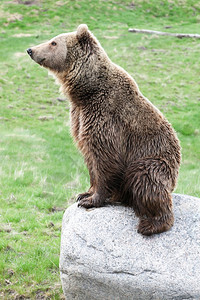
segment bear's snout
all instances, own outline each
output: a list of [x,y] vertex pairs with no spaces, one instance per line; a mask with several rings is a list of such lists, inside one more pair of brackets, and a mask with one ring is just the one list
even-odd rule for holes
[[28,47],[27,52],[31,57],[32,55],[32,50],[33,49],[29,48]]

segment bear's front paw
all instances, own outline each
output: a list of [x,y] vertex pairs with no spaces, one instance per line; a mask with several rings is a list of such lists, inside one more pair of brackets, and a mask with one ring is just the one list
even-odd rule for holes
[[92,195],[92,193],[86,192],[84,193],[82,193],[77,196],[77,200],[76,201],[78,202],[85,198],[86,198]]
[[102,201],[98,193],[96,193],[91,196],[83,198],[79,201],[78,206],[84,207],[87,208],[98,207],[103,206],[104,202],[105,201]]

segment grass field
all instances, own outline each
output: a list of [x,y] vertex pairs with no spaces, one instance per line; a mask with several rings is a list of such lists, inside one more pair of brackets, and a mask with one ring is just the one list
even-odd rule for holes
[[200,78],[199,63],[200,39],[179,39],[171,37],[158,37],[154,35],[143,35],[128,33],[128,28],[132,27],[172,32],[199,33],[200,19],[200,3],[194,0],[146,1],[140,0],[130,1],[126,0],[100,1],[93,0],[67,1],[15,0],[11,1],[1,0],[0,6],[0,131],[0,274],[0,299],[63,299],[59,275],[59,254],[61,223],[64,209],[74,201],[74,196],[79,192],[85,191],[89,185],[88,173],[81,156],[73,144],[69,129],[69,104],[59,93],[59,89],[46,71],[31,61],[26,53],[26,49],[42,42],[62,32],[74,31],[80,23],[86,23],[100,41],[112,60],[126,69],[135,79],[144,95],[148,98],[165,114],[176,130],[180,139],[182,148],[182,163],[179,180],[176,192],[200,197]]

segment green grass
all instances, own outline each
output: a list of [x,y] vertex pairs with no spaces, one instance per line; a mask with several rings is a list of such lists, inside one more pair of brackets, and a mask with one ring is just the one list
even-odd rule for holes
[[[191,39],[179,39],[171,37],[161,37],[128,33],[128,28],[132,27],[174,32],[198,33],[200,20],[200,4],[193,0],[147,1],[139,0],[133,1],[95,1],[91,0],[73,1],[45,1],[37,0],[28,5],[23,1],[9,1],[3,0],[0,4],[0,130],[0,255],[0,299],[43,299],[63,299],[59,276],[59,256],[61,221],[64,209],[74,201],[73,197],[79,192],[85,191],[89,185],[89,176],[82,157],[73,145],[69,129],[69,105],[67,101],[59,102],[59,88],[55,84],[53,78],[48,76],[47,72],[31,61],[25,51],[29,47],[40,43],[60,33],[75,30],[80,23],[86,23],[100,41],[112,60],[126,69],[136,80],[143,94],[153,102],[166,116],[178,133],[182,148],[182,164],[176,192],[188,194],[200,197],[200,119],[199,115],[200,103],[199,66],[199,40]],[[164,27],[171,25],[170,30]]]

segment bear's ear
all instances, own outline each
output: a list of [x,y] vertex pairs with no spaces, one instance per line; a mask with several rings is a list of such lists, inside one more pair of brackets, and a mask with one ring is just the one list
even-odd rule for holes
[[89,37],[89,35],[88,26],[86,24],[82,24],[78,26],[77,31],[77,36],[78,40],[87,39],[85,38]]

